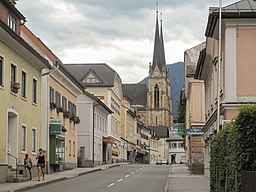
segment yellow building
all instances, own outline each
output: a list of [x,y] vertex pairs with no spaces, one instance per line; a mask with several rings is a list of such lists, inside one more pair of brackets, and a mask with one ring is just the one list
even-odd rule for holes
[[41,140],[40,147],[46,150],[47,154],[48,167],[47,165],[48,172],[57,171],[67,168],[77,168],[77,145],[78,141],[77,136],[77,125],[80,120],[77,111],[77,97],[83,93],[83,86],[72,76],[68,73],[61,62],[55,54],[38,38],[24,25],[21,28],[21,36],[37,51],[44,57],[48,59],[52,66],[52,70],[44,71],[42,80],[43,84],[42,89],[42,95],[44,95],[42,99],[42,127],[45,128],[41,132]]
[[7,166],[16,167],[16,157],[18,160],[18,165],[22,165],[23,170],[23,162],[24,156],[27,152],[34,162],[36,153],[40,143],[41,123],[41,73],[44,68],[49,68],[51,67],[48,61],[41,56],[20,37],[20,23],[25,21],[24,16],[12,5],[7,1],[1,1],[0,4],[1,9],[0,20],[0,100],[2,101],[0,107],[0,133],[2,137],[0,140],[0,166],[0,171],[1,173],[0,182],[6,182],[6,177],[8,169]]
[[186,147],[186,155],[187,165],[189,166],[191,173],[198,173],[200,174],[204,173],[204,158],[203,133],[202,129],[204,125],[205,106],[204,102],[204,93],[205,89],[204,85],[204,81],[200,80],[195,80],[194,77],[197,61],[201,50],[206,46],[204,42],[190,49],[186,50],[184,54],[185,62],[185,72],[186,76],[185,81],[185,87],[186,109],[186,124],[187,128]]

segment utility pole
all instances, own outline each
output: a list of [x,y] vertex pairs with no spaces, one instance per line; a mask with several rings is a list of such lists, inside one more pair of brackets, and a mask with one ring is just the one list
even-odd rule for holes
[[218,66],[217,83],[217,122],[217,132],[219,132],[220,118],[220,96],[221,80],[221,73],[220,71],[222,58],[221,57],[221,51],[222,35],[222,31],[221,26],[222,28],[222,21],[221,23],[222,17],[222,0],[219,0],[219,29],[218,40],[219,44],[218,51]]

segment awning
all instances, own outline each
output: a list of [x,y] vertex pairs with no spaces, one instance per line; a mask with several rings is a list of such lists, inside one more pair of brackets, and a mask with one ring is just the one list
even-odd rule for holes
[[103,141],[102,139],[103,143],[114,143],[114,140],[111,138],[109,138],[103,137]]

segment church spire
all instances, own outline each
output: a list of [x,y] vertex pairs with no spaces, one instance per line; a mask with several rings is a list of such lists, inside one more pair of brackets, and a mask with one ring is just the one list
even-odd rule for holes
[[158,16],[158,8],[157,6],[156,15],[156,25],[155,32],[154,47],[153,56],[152,69],[154,70],[157,65],[158,67],[161,72],[162,68],[162,67],[160,63],[160,40],[159,31]]
[[161,12],[160,23],[160,58],[161,64],[163,67],[164,68],[166,64],[165,54],[164,43],[163,35],[162,18],[162,14]]
[[[164,45],[162,21],[162,14],[161,12],[160,23],[160,33],[159,30],[158,12],[158,8],[157,6],[156,15],[156,25],[155,32],[154,47],[153,58],[152,67],[153,71],[157,65],[159,69],[162,73],[163,70],[166,66],[165,54]],[[158,4],[157,5],[158,7]]]

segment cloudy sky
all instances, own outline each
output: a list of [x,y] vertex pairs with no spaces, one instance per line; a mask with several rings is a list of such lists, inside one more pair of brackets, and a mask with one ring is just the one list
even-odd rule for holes
[[[78,63],[105,62],[118,72],[124,83],[131,83],[141,81],[148,73],[148,63],[152,61],[155,24],[155,20],[156,0],[18,0],[17,5],[18,9],[27,17],[27,26],[36,36],[40,37],[57,56],[61,59],[63,63]],[[205,40],[204,35],[208,14],[208,10],[209,6],[218,6],[219,0],[158,0],[159,6],[159,10],[163,12],[163,25],[165,44],[166,61],[170,64],[183,60],[183,54],[185,50],[194,46]],[[235,0],[224,0],[223,6],[235,2]]]

